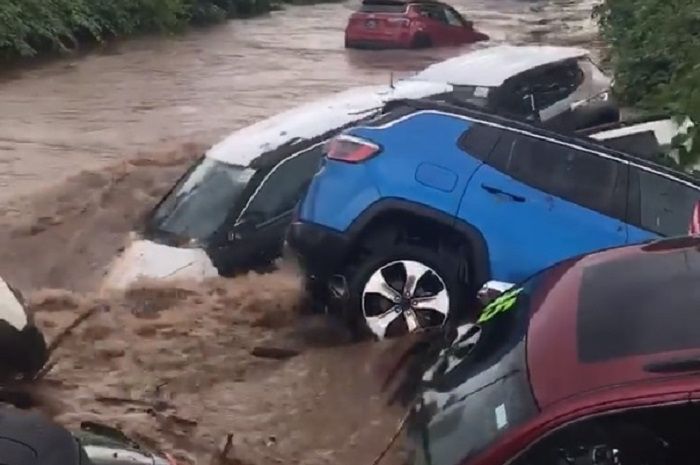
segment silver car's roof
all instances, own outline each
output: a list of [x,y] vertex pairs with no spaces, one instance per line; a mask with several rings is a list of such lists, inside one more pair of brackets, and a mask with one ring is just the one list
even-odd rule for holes
[[225,163],[246,166],[256,158],[294,140],[303,139],[310,139],[359,120],[382,108],[385,103],[395,100],[409,98],[421,98],[450,91],[453,87],[445,83],[431,82],[400,81],[392,85],[380,85],[353,88],[289,110],[236,131],[209,149],[205,156]]
[[493,87],[501,86],[507,79],[530,69],[560,61],[588,56],[590,52],[581,48],[552,46],[524,46],[502,45],[485,48],[460,55],[450,59],[433,64],[409,79],[419,81],[444,82],[455,85]]

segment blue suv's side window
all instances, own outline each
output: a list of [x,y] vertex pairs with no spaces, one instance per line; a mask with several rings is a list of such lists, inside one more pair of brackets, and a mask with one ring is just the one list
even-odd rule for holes
[[672,178],[633,166],[631,179],[630,198],[630,223],[652,232],[665,236],[683,235],[687,233],[695,203],[700,199],[700,191]]
[[479,123],[473,123],[471,127],[460,137],[458,144],[461,149],[468,154],[482,161],[487,159],[500,137],[502,130],[486,125]]
[[544,192],[587,208],[624,221],[626,216],[626,180],[627,166],[620,162],[581,150],[525,135],[505,131],[488,161],[495,168],[528,185]]

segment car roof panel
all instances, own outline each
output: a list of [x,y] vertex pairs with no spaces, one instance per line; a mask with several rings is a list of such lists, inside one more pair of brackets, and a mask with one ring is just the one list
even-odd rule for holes
[[497,87],[503,84],[509,78],[531,69],[560,61],[588,56],[589,52],[585,49],[572,47],[548,46],[528,46],[500,45],[469,52],[432,65],[410,78],[416,80],[439,82],[445,82],[455,85]]
[[[567,260],[546,271],[538,289],[532,297],[533,312],[528,331],[528,365],[533,392],[540,406],[545,407],[566,399],[612,387],[664,377],[670,374],[651,373],[643,369],[648,363],[690,353],[697,355],[700,339],[676,330],[683,321],[664,320],[665,316],[683,318],[688,316],[677,299],[667,299],[671,308],[652,298],[645,303],[630,293],[641,288],[663,292],[667,297],[676,291],[687,294],[692,287],[684,286],[684,275],[700,274],[700,238],[664,239],[651,243],[615,248]],[[601,307],[600,299],[585,299],[581,293],[613,292],[617,284],[621,293],[596,311],[591,311],[591,305]],[[686,296],[693,311],[700,298],[700,293],[691,293]],[[644,340],[644,334],[667,330],[667,334]],[[689,254],[695,257],[692,273],[687,271],[692,265],[684,265]],[[598,272],[602,273],[592,283],[589,278]]]
[[449,91],[453,88],[445,83],[400,81],[392,85],[383,85],[356,87],[286,111],[236,131],[208,150],[206,156],[224,163],[246,166],[265,153],[274,151],[281,146],[298,139],[312,139],[318,136],[369,116],[375,110],[380,110],[384,104],[392,100],[410,98],[420,98]]

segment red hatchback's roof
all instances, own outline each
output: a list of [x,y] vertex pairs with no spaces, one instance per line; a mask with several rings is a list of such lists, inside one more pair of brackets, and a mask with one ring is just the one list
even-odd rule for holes
[[527,348],[530,379],[535,397],[541,407],[593,390],[650,379],[665,375],[647,366],[651,363],[671,361],[676,357],[700,356],[700,238],[690,237],[664,240],[648,244],[611,249],[563,262],[540,276],[540,282],[531,298],[533,313],[529,324]]

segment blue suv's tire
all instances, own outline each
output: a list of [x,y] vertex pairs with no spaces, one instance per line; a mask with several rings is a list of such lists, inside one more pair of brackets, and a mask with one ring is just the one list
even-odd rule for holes
[[459,261],[454,253],[440,248],[408,243],[382,244],[367,244],[368,253],[354,263],[346,271],[349,295],[346,317],[357,339],[372,337],[379,339],[401,335],[414,330],[443,325],[464,308],[466,288],[459,278]]

